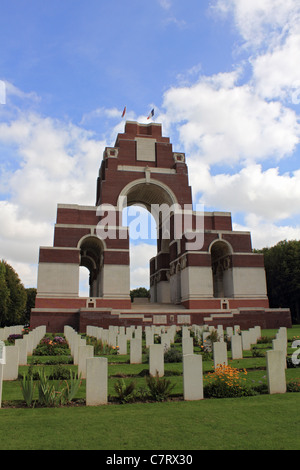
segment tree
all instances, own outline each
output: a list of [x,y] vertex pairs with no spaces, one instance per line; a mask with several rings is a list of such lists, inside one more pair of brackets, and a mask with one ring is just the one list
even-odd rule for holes
[[27,297],[26,306],[23,319],[22,324],[28,324],[30,323],[30,319],[31,309],[34,308],[35,304],[35,301],[37,293],[37,289],[35,288],[27,288],[26,291]]
[[300,322],[300,241],[294,240],[289,241],[285,240],[280,242],[270,248],[265,248],[256,251],[264,254],[264,258],[266,273],[267,287],[269,300],[271,308],[286,307],[290,308],[294,324]]
[[12,267],[3,260],[0,263],[0,327],[21,324],[24,317],[26,306],[27,297],[26,290],[20,280],[18,275]]
[[4,326],[6,318],[7,318],[8,310],[10,296],[10,292],[6,281],[6,268],[4,263],[0,261],[0,326]]
[[150,291],[144,287],[141,287],[134,289],[130,291],[131,300],[133,303],[133,299],[136,297],[143,298],[149,298],[150,296]]

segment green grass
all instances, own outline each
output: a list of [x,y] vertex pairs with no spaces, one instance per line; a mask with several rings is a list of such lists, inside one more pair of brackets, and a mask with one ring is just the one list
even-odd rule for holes
[[[78,406],[61,408],[1,408],[0,413],[0,449],[50,449],[141,450],[250,449],[298,449],[300,444],[299,435],[299,393],[287,393],[283,395],[266,395],[229,399],[207,399],[196,402],[184,402],[182,398],[183,390],[182,363],[165,363],[165,372],[171,374],[168,378],[175,387],[172,392],[172,396],[181,396],[180,401],[172,401],[164,403],[138,403],[121,405],[111,404],[99,407]],[[146,387],[146,380],[140,373],[149,367],[147,363],[132,365],[127,363],[129,356],[108,355],[108,393],[111,397],[116,396],[114,384],[120,377],[124,377],[125,382],[135,381],[137,387]],[[247,370],[246,381],[248,385],[257,385],[266,382],[266,358],[253,358],[251,352],[244,352],[243,359],[231,361],[231,352],[228,351],[229,364],[234,367]],[[2,403],[18,404],[23,400],[20,381],[3,382]],[[263,330],[261,335],[270,337],[270,343],[258,345],[264,352],[272,347],[272,339],[278,330]],[[286,369],[287,382],[300,377],[300,368]],[[204,380],[207,373],[213,371],[213,360],[203,361]],[[300,325],[288,330],[288,338],[300,336]],[[76,396],[77,399],[85,399],[85,379]],[[76,370],[77,366],[66,364],[64,368]],[[48,374],[55,366],[45,365]],[[22,374],[29,366],[23,366],[18,369]],[[39,369],[42,365],[35,365],[33,369]],[[295,351],[289,348],[288,355]],[[37,386],[34,397],[37,398]]]
[[299,416],[296,412],[299,402],[299,394],[286,394],[284,395],[266,395],[245,398],[205,400],[196,402],[173,402],[144,404],[110,405],[99,407],[89,407],[42,409],[1,409],[0,450],[73,450],[207,450],[294,450],[299,448]]

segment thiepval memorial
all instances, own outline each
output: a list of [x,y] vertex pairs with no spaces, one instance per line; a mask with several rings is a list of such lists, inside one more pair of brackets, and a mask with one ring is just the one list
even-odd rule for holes
[[[227,212],[206,212],[193,208],[192,194],[189,182],[185,154],[174,150],[169,138],[163,136],[161,123],[142,124],[126,121],[124,133],[118,134],[114,148],[105,148],[96,184],[96,197],[95,206],[89,206],[58,204],[53,246],[40,247],[36,303],[31,315],[31,327],[46,325],[48,332],[62,331],[65,324],[84,332],[87,325],[107,327],[111,325],[160,325],[185,324],[239,326],[245,329],[259,324],[262,328],[292,327],[289,309],[269,309],[263,254],[253,253],[250,232],[233,231],[231,214]],[[149,301],[132,303],[130,297],[130,261],[129,228],[121,217],[125,206],[142,206],[150,212],[156,222],[157,240],[157,255],[150,259],[150,290],[151,296]],[[79,292],[79,266],[85,266],[89,271],[90,297],[80,297]]]

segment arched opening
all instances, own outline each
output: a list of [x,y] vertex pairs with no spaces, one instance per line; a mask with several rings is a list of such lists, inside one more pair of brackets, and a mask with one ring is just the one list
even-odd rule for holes
[[[89,273],[88,286],[88,297],[101,297],[103,294],[103,245],[100,239],[96,237],[92,236],[88,236],[83,239],[80,244],[80,266],[87,268]],[[81,272],[85,272],[81,268]],[[85,293],[87,290],[85,288]]]
[[212,244],[211,249],[212,277],[213,275],[213,293],[214,297],[219,298],[225,298],[233,296],[233,281],[231,259],[231,255],[232,251],[230,245],[223,241],[217,241]]
[[80,266],[79,269],[79,296],[82,297],[89,297],[90,295],[90,291],[89,280],[90,274],[88,269],[84,266]]
[[[131,183],[124,188],[119,197],[119,203],[123,209],[122,216],[122,225],[129,225],[130,247],[130,262],[131,288],[140,287],[150,288],[151,302],[170,302],[170,290],[169,281],[167,277],[170,267],[169,255],[170,233],[170,216],[177,202],[173,193],[168,187],[157,181],[147,181],[143,179]],[[149,260],[150,262],[150,273],[149,270]],[[134,219],[129,219],[131,215]]]
[[150,259],[156,255],[157,251],[157,245],[156,224],[154,219],[151,215],[148,210],[140,205],[131,205],[131,206],[124,208],[122,212],[122,217],[123,225],[129,226],[130,258],[130,289],[135,289],[140,287],[144,287],[148,290],[150,287],[150,272],[149,263]]

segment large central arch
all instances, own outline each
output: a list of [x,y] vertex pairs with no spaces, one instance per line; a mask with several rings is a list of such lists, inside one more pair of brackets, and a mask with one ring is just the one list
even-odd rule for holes
[[126,203],[128,206],[136,204],[143,204],[151,213],[151,207],[154,205],[161,205],[166,204],[171,207],[177,205],[178,201],[173,191],[165,184],[159,181],[152,179],[141,178],[129,183],[122,189],[118,197],[118,206],[124,208]]
[[[143,207],[152,215],[156,223],[157,252],[156,256],[150,259],[150,301],[153,303],[171,303],[171,299],[172,295],[170,289],[169,277],[170,259],[171,225],[171,218],[174,214],[174,210],[179,207],[178,201],[173,191],[163,182],[157,181],[149,178],[141,178],[127,184],[120,193],[118,199],[118,208],[123,209],[127,207],[135,205]],[[157,260],[159,260],[159,266],[160,272],[159,277],[155,275],[158,265]]]

